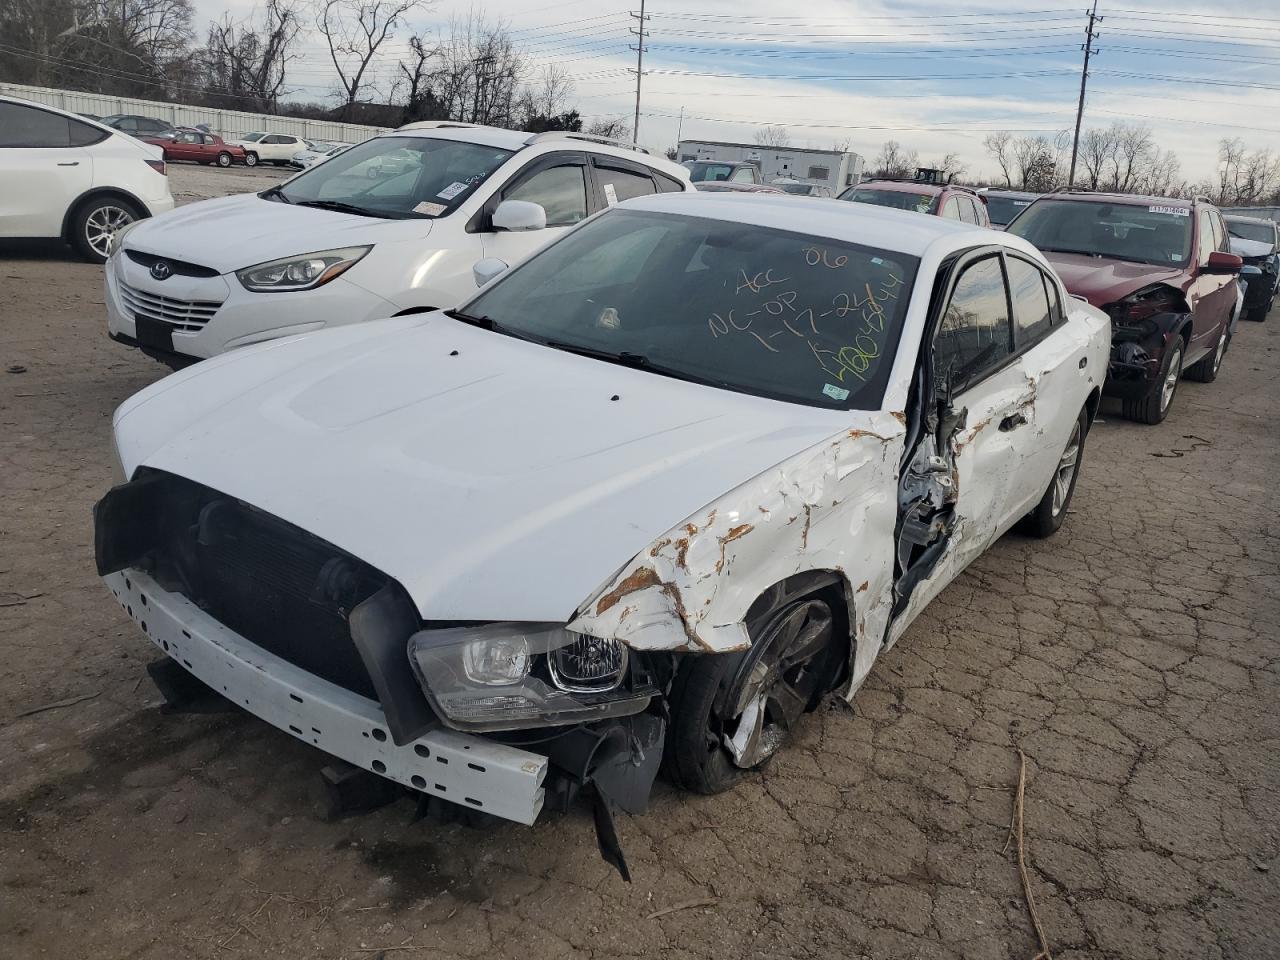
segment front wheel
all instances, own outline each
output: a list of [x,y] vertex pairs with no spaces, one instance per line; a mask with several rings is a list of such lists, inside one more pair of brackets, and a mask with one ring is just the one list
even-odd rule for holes
[[132,202],[115,197],[89,199],[77,209],[72,219],[71,230],[71,240],[78,253],[88,262],[103,263],[109,257],[112,240],[116,232],[144,215]]
[[247,167],[253,167],[257,165],[258,161],[257,153],[249,152],[246,154],[244,162]]
[[763,766],[790,737],[802,714],[816,706],[838,668],[837,656],[843,645],[837,642],[832,608],[821,597],[787,598],[779,591],[778,601],[767,603],[759,616],[748,618],[751,647],[743,654],[694,655],[684,660],[673,684],[671,728],[667,740],[668,768],[674,780],[687,791],[714,795],[732,787],[745,771]]
[[1084,445],[1088,430],[1088,412],[1086,406],[1078,415],[1049,485],[1038,504],[1023,520],[1023,528],[1029,535],[1044,539],[1056,533],[1065,520],[1074,492],[1084,452]]
[[1152,425],[1162,422],[1168,414],[1182,371],[1184,345],[1180,337],[1165,352],[1165,360],[1158,378],[1150,387],[1145,395],[1139,398],[1124,400],[1122,406],[1123,415],[1128,419]]
[[230,154],[224,151],[218,154],[216,160],[218,166],[223,167],[228,167],[232,164],[232,159]]

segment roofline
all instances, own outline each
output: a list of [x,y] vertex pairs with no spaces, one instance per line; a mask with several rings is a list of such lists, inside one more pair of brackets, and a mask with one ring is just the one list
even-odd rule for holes
[[783,152],[815,154],[834,156],[852,156],[861,158],[861,155],[854,151],[843,151],[817,148],[783,147],[764,146],[757,144],[748,144],[724,141],[715,141],[696,139],[685,139],[678,142],[677,148],[684,144],[702,144],[713,146],[733,147],[764,152]]

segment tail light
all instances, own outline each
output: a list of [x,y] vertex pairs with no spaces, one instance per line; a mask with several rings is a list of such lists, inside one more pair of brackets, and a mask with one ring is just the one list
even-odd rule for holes
[[166,165],[163,159],[158,160],[152,159],[145,159],[144,162],[155,171],[163,176],[166,175]]

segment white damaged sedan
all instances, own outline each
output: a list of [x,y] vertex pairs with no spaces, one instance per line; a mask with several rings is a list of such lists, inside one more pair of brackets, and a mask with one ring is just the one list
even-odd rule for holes
[[676,194],[641,198],[603,212],[484,288],[462,308],[352,326],[237,351],[168,377],[125,402],[113,420],[124,481],[95,508],[97,566],[120,603],[171,661],[232,702],[321,749],[421,793],[529,824],[550,797],[565,801],[582,787],[629,810],[642,810],[661,756],[679,785],[714,793],[767,760],[830,690],[852,698],[876,659],[930,599],[1013,524],[1046,537],[1065,519],[1108,362],[1110,326],[1104,314],[1068,296],[1038,251],[1019,238],[944,219],[823,201],[797,206],[787,198]]

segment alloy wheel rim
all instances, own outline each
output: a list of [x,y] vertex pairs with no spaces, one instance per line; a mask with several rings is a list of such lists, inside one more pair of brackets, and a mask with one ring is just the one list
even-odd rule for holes
[[1062,455],[1053,481],[1052,514],[1055,518],[1061,513],[1065,506],[1077,468],[1079,456],[1081,429],[1077,420],[1067,446]]
[[1161,411],[1167,409],[1173,397],[1181,373],[1182,359],[1182,351],[1180,346],[1175,349],[1173,357],[1161,388]]
[[1227,338],[1224,333],[1220,338],[1215,353],[1213,368],[1215,376],[1219,370],[1226,351],[1227,342]]
[[728,750],[736,766],[747,769],[757,766],[771,757],[785,741],[789,732],[807,708],[823,679],[815,665],[821,660],[832,638],[832,617],[827,605],[818,601],[807,601],[785,610],[753,648],[754,657],[748,661],[748,672],[730,714],[737,722],[725,725],[722,743]]
[[112,240],[116,232],[133,221],[133,216],[122,207],[114,205],[105,205],[94,210],[86,220],[85,235],[87,242],[94,251],[105,257],[109,255]]

